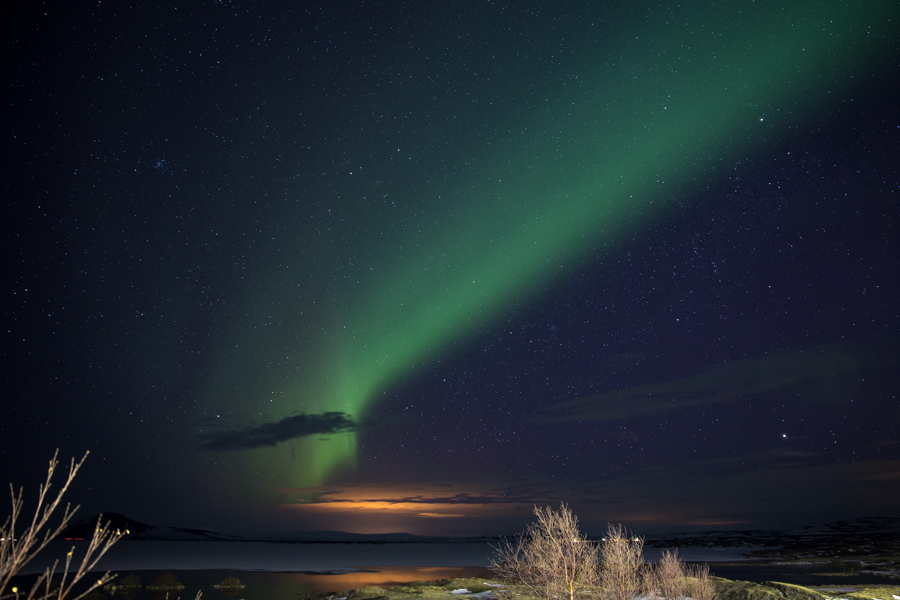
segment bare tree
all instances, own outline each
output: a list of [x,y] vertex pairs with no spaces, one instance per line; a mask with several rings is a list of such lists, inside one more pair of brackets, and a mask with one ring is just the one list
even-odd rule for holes
[[643,557],[642,553],[644,540],[631,534],[621,525],[609,525],[606,536],[601,547],[601,555],[602,563],[600,579],[607,596],[612,600],[631,600],[640,592],[642,580],[641,574],[643,563]]
[[576,595],[596,587],[599,570],[599,556],[597,544],[585,539],[579,530],[577,519],[565,504],[561,504],[559,511],[554,511],[549,507],[541,508],[535,507],[534,513],[538,520],[512,541],[505,539],[494,548],[495,556],[491,563],[492,570],[501,578],[506,579],[527,590],[539,599],[567,598],[574,600]]
[[[57,527],[49,527],[50,519],[61,503],[64,495],[87,456],[87,452],[77,464],[73,458],[70,462],[67,478],[55,496],[50,494],[53,476],[59,464],[56,453],[50,462],[45,483],[39,486],[37,502],[31,522],[18,533],[17,526],[23,507],[23,489],[18,490],[18,494],[10,483],[10,491],[12,504],[11,513],[0,529],[0,600],[10,596],[5,596],[10,579],[16,574],[67,527],[78,508],[67,504]],[[70,596],[75,585],[86,576],[113,544],[121,538],[124,532],[112,532],[98,519],[95,530],[82,559],[74,564],[74,571],[70,573],[70,569],[73,565],[75,549],[70,550],[66,556],[64,570],[54,578],[59,560],[40,575],[23,600],[48,600],[52,597],[62,600]],[[85,590],[68,600],[78,600],[110,581],[113,577],[107,572]],[[18,600],[20,592],[14,587],[11,591]],[[43,593],[38,592],[43,585]]]

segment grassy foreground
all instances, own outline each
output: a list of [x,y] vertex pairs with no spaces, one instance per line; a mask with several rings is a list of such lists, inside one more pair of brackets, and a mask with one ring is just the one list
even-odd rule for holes
[[[317,599],[332,598],[345,598],[349,600],[446,600],[455,597],[472,599],[475,595],[490,591],[501,585],[495,581],[481,578],[456,578],[431,581],[415,581],[389,588],[384,588],[373,586],[367,586],[333,594],[327,593],[321,593],[310,596]],[[460,590],[467,590],[467,593],[450,594]]]
[[[797,585],[777,582],[766,582],[762,584],[711,577],[716,589],[715,600],[830,600],[840,598],[851,600],[895,600],[900,594],[900,587],[874,587],[844,588],[832,591],[824,588],[814,589]],[[464,579],[459,578],[425,582],[417,581],[390,588],[370,586],[345,591],[334,594],[324,593],[309,596],[316,599],[377,600],[448,600],[452,598],[469,599],[481,597],[500,586],[498,581],[483,579]]]

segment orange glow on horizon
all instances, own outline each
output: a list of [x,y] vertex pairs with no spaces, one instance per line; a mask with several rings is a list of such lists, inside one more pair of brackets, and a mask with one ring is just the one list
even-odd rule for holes
[[489,518],[493,516],[509,515],[512,510],[523,510],[529,515],[534,507],[530,504],[514,503],[459,503],[417,502],[400,502],[381,500],[319,500],[321,501],[296,504],[285,504],[281,506],[292,510],[313,513],[323,513],[335,514],[346,513],[367,514],[371,516],[386,515],[427,518]]
[[[366,534],[407,532],[416,535],[479,536],[512,535],[521,531],[533,520],[534,506],[559,506],[561,491],[543,481],[519,481],[521,488],[529,489],[529,495],[509,494],[510,483],[472,482],[452,486],[440,483],[421,482],[399,485],[381,485],[369,483],[344,483],[316,488],[279,490],[288,501],[276,505],[282,517],[302,524],[304,528],[327,529]],[[676,529],[713,528],[745,525],[755,522],[739,514],[710,516],[698,505],[667,505],[665,510],[657,510],[655,502],[641,502],[611,493],[608,501],[600,508],[593,502],[579,503],[576,493],[569,493],[566,502],[579,518],[580,528],[590,535],[600,535],[610,523],[620,523],[638,535]]]
[[692,519],[685,522],[688,526],[703,527],[730,526],[741,525],[751,524],[753,521],[745,519],[738,519],[734,518],[730,519],[724,518],[703,518],[699,519]]
[[[324,486],[309,499],[296,496],[301,490],[281,490],[291,501],[278,504],[279,509],[302,520],[316,522],[316,527],[367,534],[405,532],[421,535],[494,535],[509,534],[511,528],[521,529],[531,518],[535,502],[524,502],[519,498],[507,498],[502,489],[494,489],[489,484],[479,488],[474,484],[449,486],[442,484],[417,483],[402,487],[355,484]],[[304,493],[313,491],[305,488]]]

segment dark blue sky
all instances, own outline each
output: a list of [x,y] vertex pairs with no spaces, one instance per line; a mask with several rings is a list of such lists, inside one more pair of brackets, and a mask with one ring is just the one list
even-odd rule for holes
[[618,3],[571,2],[303,3],[215,1],[146,5],[36,3],[3,9],[3,336],[4,419],[0,420],[0,479],[34,484],[56,447],[64,457],[92,451],[71,497],[88,512],[115,511],[148,523],[229,530],[311,529],[438,534],[504,533],[521,529],[536,504],[570,503],[588,531],[619,521],[636,531],[809,524],[865,516],[899,516],[900,475],[898,205],[900,140],[898,10],[892,2]]

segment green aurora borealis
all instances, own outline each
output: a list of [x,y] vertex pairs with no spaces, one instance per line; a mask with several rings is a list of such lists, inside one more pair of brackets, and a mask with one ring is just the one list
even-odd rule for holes
[[[413,373],[417,366],[452,352],[457,345],[552,289],[556,278],[576,270],[611,241],[631,235],[672,211],[672,202],[716,180],[721,164],[771,148],[790,127],[802,126],[851,88],[875,74],[894,25],[885,15],[897,12],[894,2],[788,2],[772,8],[767,2],[695,6],[668,14],[633,16],[629,25],[603,30],[599,44],[570,62],[560,62],[556,98],[524,121],[521,107],[484,106],[498,137],[470,150],[480,168],[440,180],[428,180],[398,216],[383,204],[365,201],[377,192],[368,184],[349,189],[360,198],[354,208],[337,210],[331,225],[300,225],[286,242],[297,263],[271,269],[255,296],[246,298],[249,317],[237,323],[213,368],[204,403],[232,415],[225,427],[238,428],[302,413],[345,412],[362,425],[381,396]],[[321,485],[357,465],[357,433],[349,431],[325,436],[308,436],[240,455],[246,475],[291,491]],[[345,167],[347,179],[373,177],[350,164]],[[265,398],[273,398],[269,413],[258,407]],[[453,124],[444,124],[440,133],[451,137]]]
[[3,332],[5,409],[0,424],[0,480],[27,487],[57,447],[61,457],[91,455],[71,498],[88,514],[115,512],[148,524],[237,533],[318,530],[435,535],[494,535],[521,531],[536,505],[570,504],[588,531],[616,521],[643,532],[719,527],[791,527],[868,516],[897,517],[900,488],[900,243],[896,234],[900,220],[900,5],[895,1],[598,2],[577,0],[403,2],[247,0],[152,3],[27,3],[7,10],[4,63]]

